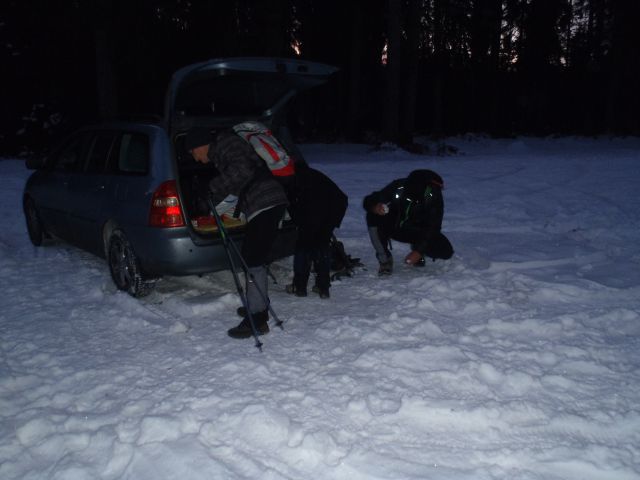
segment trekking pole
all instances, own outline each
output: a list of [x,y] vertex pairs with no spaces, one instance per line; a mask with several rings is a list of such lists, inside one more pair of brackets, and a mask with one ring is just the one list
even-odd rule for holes
[[[250,273],[249,268],[241,254],[237,246],[230,237],[229,239],[229,243],[231,247],[237,256],[240,260],[242,268],[248,276],[250,280],[254,282],[256,289],[267,307],[268,310],[273,318],[275,325],[279,327],[282,330],[284,330],[283,323],[275,312],[267,295],[262,289],[255,281],[254,275]],[[274,279],[274,283],[278,283],[273,275],[267,267],[267,273]]]
[[[283,322],[281,321],[271,305],[268,296],[256,282],[254,277],[250,272],[247,264],[234,241],[228,236],[227,231],[210,197],[209,197],[208,201],[222,237],[228,255],[230,255],[229,250],[230,248],[240,261],[243,270],[249,279],[254,282],[256,289],[264,302],[272,316],[276,326],[283,330]],[[248,314],[249,310],[245,301],[243,301],[243,305]],[[269,268],[266,272],[270,273]],[[252,328],[255,329],[252,322]]]
[[230,245],[232,240],[228,237],[227,232],[219,215],[216,210],[210,197],[208,197],[208,202],[210,206],[223,242],[224,249],[228,259],[235,284],[250,323],[251,329],[256,342],[255,345],[261,353],[262,351],[262,344],[259,339],[258,333],[248,304],[248,300],[245,292],[238,277]]

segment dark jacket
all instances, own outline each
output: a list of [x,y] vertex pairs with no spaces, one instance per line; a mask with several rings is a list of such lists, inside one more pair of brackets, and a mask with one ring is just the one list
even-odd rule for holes
[[340,226],[348,205],[348,196],[327,176],[321,172],[305,165],[297,163],[293,185],[288,189],[290,202],[289,211],[292,219],[299,229],[307,231],[332,230]]
[[441,177],[436,173],[430,170],[415,170],[406,178],[394,180],[381,190],[373,192],[364,198],[363,207],[370,215],[374,215],[371,211],[376,204],[381,203],[388,205],[389,211],[384,220],[385,225],[392,231],[388,232],[392,237],[396,235],[409,238],[414,238],[418,251],[424,252],[428,249],[427,245],[439,236],[442,225],[444,206],[442,194],[443,182]]
[[221,131],[216,136],[210,147],[209,157],[219,174],[210,181],[209,186],[214,204],[218,204],[230,194],[239,197],[238,204],[240,211],[250,218],[256,213],[262,210],[279,205],[286,205],[288,201],[283,188],[280,184],[272,175],[262,159],[258,156],[249,144],[232,131]]

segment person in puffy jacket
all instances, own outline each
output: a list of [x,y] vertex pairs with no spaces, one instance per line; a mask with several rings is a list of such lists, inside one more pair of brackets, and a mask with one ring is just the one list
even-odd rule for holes
[[453,255],[453,249],[448,239],[441,232],[444,209],[444,203],[442,194],[443,180],[438,174],[430,170],[413,170],[406,178],[396,179],[379,191],[375,191],[364,198],[363,206],[366,211],[366,219],[369,235],[379,263],[379,275],[390,275],[393,269],[393,259],[390,249],[390,239],[410,244],[411,251],[404,258],[406,264],[416,266],[425,266],[425,257],[447,259]]
[[287,189],[290,201],[289,212],[298,229],[298,236],[294,256],[294,276],[293,283],[287,286],[287,292],[302,297],[307,296],[307,286],[312,263],[315,267],[316,279],[313,289],[323,299],[329,298],[331,258],[330,243],[334,229],[340,226],[348,205],[348,197],[327,175],[298,161],[292,186]]
[[[268,318],[268,274],[266,262],[277,235],[279,223],[283,218],[288,202],[284,189],[278,181],[274,179],[264,161],[257,155],[252,147],[232,131],[223,130],[218,132],[212,137],[210,129],[195,127],[187,132],[184,145],[196,161],[205,164],[211,163],[219,173],[209,181],[209,190],[214,205],[218,204],[230,194],[238,197],[237,209],[244,214],[248,222],[245,237],[242,244],[241,254],[248,267],[246,282],[247,302],[258,334],[269,333]],[[232,338],[249,338],[253,333],[249,319],[246,313],[239,325],[227,331]]]

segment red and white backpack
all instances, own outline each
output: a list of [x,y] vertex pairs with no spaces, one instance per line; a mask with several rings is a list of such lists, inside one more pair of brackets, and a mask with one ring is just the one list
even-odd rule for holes
[[255,121],[248,121],[236,125],[232,127],[235,132],[252,146],[256,152],[265,162],[273,175],[279,177],[288,177],[295,174],[294,160],[287,152],[280,142],[275,138],[270,130],[262,123]]

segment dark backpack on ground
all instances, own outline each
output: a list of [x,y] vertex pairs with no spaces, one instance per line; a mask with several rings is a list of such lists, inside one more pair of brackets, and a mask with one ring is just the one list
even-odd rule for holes
[[360,262],[360,258],[353,258],[345,252],[343,243],[341,242],[333,235],[330,242],[331,268],[332,273],[331,276],[331,280],[338,280],[345,276],[349,277],[353,276],[355,268],[364,265]]

